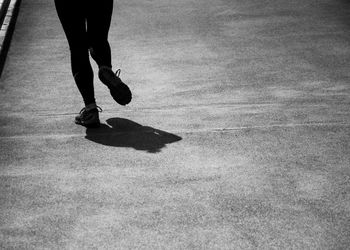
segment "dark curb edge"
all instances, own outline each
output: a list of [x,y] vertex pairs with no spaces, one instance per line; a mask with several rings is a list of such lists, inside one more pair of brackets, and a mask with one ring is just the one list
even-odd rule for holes
[[7,0],[9,1],[4,0],[0,10],[0,22],[1,26],[0,35],[0,78],[4,67],[7,55],[10,45],[15,26],[19,10],[19,5],[20,7],[21,0]]

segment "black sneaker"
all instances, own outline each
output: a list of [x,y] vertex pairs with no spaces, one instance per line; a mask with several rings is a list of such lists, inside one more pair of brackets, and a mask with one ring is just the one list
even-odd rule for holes
[[85,109],[87,108],[83,108],[80,112],[79,115],[75,117],[75,123],[89,128],[96,128],[100,126],[99,113],[100,112],[102,112],[102,109],[99,107],[88,110]]
[[120,78],[120,74],[121,70],[119,69],[118,69],[115,74],[110,68],[106,67],[100,67],[98,75],[99,75],[99,79],[109,88],[111,95],[116,102],[121,105],[124,105],[129,104],[132,98],[132,94],[129,88],[126,84],[122,82]]

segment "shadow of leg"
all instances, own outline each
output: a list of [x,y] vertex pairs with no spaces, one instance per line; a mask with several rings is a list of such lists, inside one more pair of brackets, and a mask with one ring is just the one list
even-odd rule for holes
[[101,124],[101,127],[97,129],[86,129],[86,139],[90,140],[103,145],[117,147],[130,147],[139,150],[146,151],[150,153],[156,153],[161,151],[167,144],[179,141],[183,138],[176,135],[150,127],[141,125],[137,123],[127,119],[117,118],[111,118],[107,120],[107,124]]

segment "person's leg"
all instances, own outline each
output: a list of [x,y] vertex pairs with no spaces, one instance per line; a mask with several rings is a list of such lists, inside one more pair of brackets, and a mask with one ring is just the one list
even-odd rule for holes
[[68,41],[71,54],[71,66],[73,75],[78,88],[83,98],[85,105],[87,106],[95,103],[93,80],[93,73],[89,59],[88,47],[88,40],[86,28],[86,16],[85,18],[86,9],[84,6],[86,0],[55,0],[56,9]]
[[104,0],[97,3],[94,1],[90,1],[86,0],[88,5],[87,18],[87,27],[90,49],[91,57],[95,60],[99,67],[99,78],[109,89],[112,96],[117,103],[124,105],[128,104],[131,100],[132,96],[131,92],[127,85],[123,83],[119,77],[120,69],[118,75],[112,72],[111,49],[108,40],[108,36],[113,10],[113,0]]
[[87,5],[87,30],[90,50],[92,58],[95,60],[99,67],[107,67],[112,68],[111,55],[111,49],[108,40],[108,36],[113,10],[113,0],[105,0],[97,2],[85,0]]

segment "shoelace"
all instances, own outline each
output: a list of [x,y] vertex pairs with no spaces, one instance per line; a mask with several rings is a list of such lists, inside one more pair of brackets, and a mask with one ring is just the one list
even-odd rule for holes
[[116,70],[115,75],[118,77],[120,77],[121,69],[117,69],[119,70]]
[[[83,107],[79,113],[80,114],[85,113],[83,112],[87,112],[86,107],[84,107],[84,109]],[[98,111],[99,112],[103,112],[102,108],[98,106],[96,106],[96,108]]]

